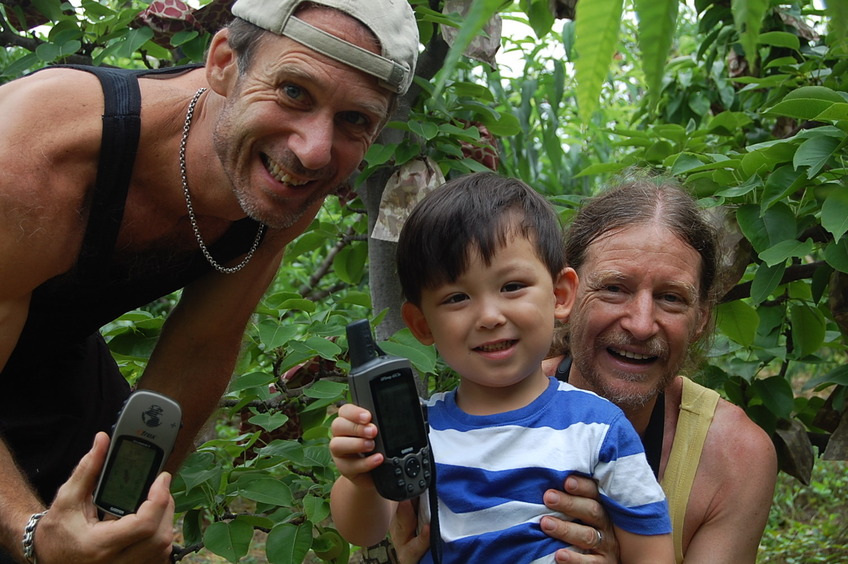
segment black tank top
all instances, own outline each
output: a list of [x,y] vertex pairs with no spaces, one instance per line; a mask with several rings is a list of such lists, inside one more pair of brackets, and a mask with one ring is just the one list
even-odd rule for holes
[[[141,98],[137,77],[151,75],[174,75],[197,67],[181,67],[157,70],[134,70],[77,66],[67,66],[95,74],[100,80],[104,91],[105,107],[103,119],[103,134],[96,186],[92,195],[88,224],[77,264],[68,272],[46,282],[33,292],[26,332],[47,326],[53,335],[58,331],[70,337],[86,336],[128,311],[149,303],[182,287],[210,271],[211,267],[199,250],[193,253],[176,255],[167,250],[130,263],[119,263],[113,252],[121,223],[139,138]],[[225,263],[245,253],[250,249],[259,226],[254,220],[247,218],[234,223],[228,231],[208,249],[219,262]]]
[[[16,346],[0,376],[0,435],[14,454],[17,463],[47,504],[89,447],[97,430],[109,431],[129,388],[98,329],[128,311],[178,290],[212,269],[200,251],[181,254],[164,253],[146,256],[144,262],[122,263],[113,251],[120,227],[140,135],[140,92],[137,78],[146,75],[171,75],[197,67],[183,67],[152,72],[92,67],[72,67],[95,74],[102,84],[105,102],[102,143],[95,189],[89,197],[89,217],[79,257],[72,270],[48,280],[33,292],[28,318]],[[236,223],[209,249],[219,262],[227,262],[247,252],[252,244],[259,224],[246,218]],[[10,561],[0,549],[0,564]]]

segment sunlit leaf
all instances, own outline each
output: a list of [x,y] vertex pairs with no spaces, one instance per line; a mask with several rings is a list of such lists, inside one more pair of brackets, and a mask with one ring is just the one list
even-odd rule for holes
[[575,31],[575,47],[577,57],[574,63],[577,82],[576,92],[579,115],[584,123],[588,122],[597,107],[602,84],[608,71],[617,42],[621,20],[623,0],[594,0],[587,2],[578,2],[576,6]]
[[639,30],[638,39],[642,57],[642,64],[647,84],[647,90],[653,106],[659,98],[663,77],[665,73],[669,51],[672,43],[677,22],[679,0],[636,0],[635,5]]
[[766,12],[770,4],[769,0],[732,0],[731,7],[735,26],[740,36],[740,41],[743,47],[745,55],[752,67],[757,67],[758,53],[756,47],[758,42],[758,38]]

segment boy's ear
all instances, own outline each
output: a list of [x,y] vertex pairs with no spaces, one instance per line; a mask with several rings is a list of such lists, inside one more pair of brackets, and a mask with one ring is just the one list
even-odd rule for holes
[[206,77],[211,89],[218,94],[226,97],[238,79],[237,57],[228,41],[228,29],[224,28],[213,36],[208,52],[205,67]]
[[578,283],[578,277],[576,271],[570,267],[565,267],[554,281],[555,309],[555,318],[561,321],[567,321],[575,301]]
[[410,302],[404,302],[401,309],[401,314],[405,323],[415,337],[424,345],[432,345],[434,342],[429,326],[421,309]]

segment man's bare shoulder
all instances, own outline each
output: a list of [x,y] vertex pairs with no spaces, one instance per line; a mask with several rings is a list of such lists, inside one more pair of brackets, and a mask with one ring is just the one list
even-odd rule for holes
[[720,399],[704,447],[704,454],[710,458],[722,459],[726,468],[748,468],[753,470],[751,464],[760,465],[762,469],[776,467],[776,456],[774,446],[769,436],[760,426],[753,422],[741,408],[723,399]]
[[10,82],[0,88],[0,145],[0,269],[5,272],[16,272],[15,289],[4,283],[5,290],[21,295],[42,281],[67,269],[76,255],[82,232],[85,196],[95,177],[101,132],[102,94],[96,78],[87,73],[65,69],[50,69]]

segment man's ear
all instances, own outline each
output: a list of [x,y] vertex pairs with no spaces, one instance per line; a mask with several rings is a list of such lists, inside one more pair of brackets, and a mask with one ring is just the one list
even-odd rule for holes
[[570,267],[566,267],[560,273],[554,282],[553,288],[555,297],[555,318],[561,321],[567,321],[575,301],[578,283],[578,277],[576,271]]
[[424,345],[432,345],[434,342],[429,326],[421,309],[417,306],[409,302],[404,302],[401,309],[401,314],[405,323],[415,337]]
[[711,313],[710,308],[705,305],[701,305],[698,310],[698,317],[692,341],[694,342],[700,339],[709,326],[711,319]]
[[212,90],[218,94],[226,97],[237,82],[238,76],[237,56],[228,42],[229,29],[225,28],[215,34],[212,39],[209,48],[205,66],[207,82]]

